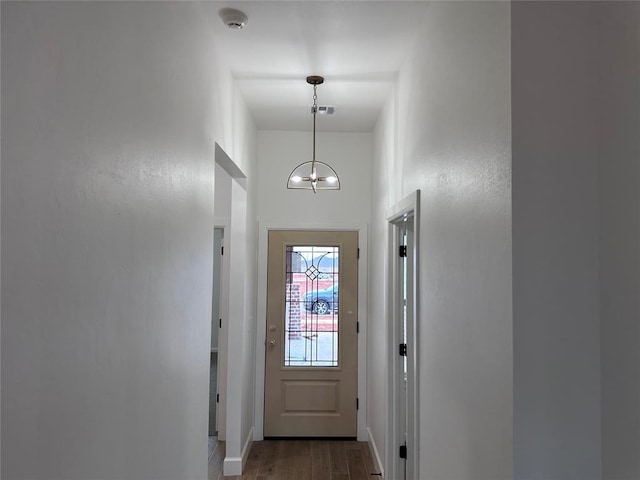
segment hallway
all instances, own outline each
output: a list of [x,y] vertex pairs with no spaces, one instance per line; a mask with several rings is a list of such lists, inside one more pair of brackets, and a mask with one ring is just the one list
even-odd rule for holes
[[253,443],[249,457],[242,476],[222,477],[222,464],[225,453],[225,444],[220,441],[209,462],[208,480],[236,479],[249,480],[363,480],[373,478],[370,474],[380,472],[375,466],[367,442],[318,440],[267,440]]
[[[266,426],[277,414],[265,408],[278,386],[297,400],[279,405],[292,418],[355,409],[355,432],[330,432],[367,441],[378,467],[390,478],[430,479],[640,480],[640,1],[248,0],[36,2],[0,1],[0,190],[0,351],[0,479],[222,480],[222,463],[230,479],[376,479],[367,443],[285,440]],[[300,307],[285,279],[298,274],[318,283],[328,271],[281,262],[284,296],[269,294],[269,234],[274,231],[358,232],[357,275],[349,282],[338,259],[339,290],[358,299],[352,309],[338,298],[339,322],[323,318],[316,336],[300,337],[297,317],[287,332],[280,322]],[[348,354],[356,354],[355,403],[330,375],[315,387],[294,363],[307,361],[325,345],[339,354],[317,372],[341,372]],[[330,165],[340,190],[318,190],[316,165]],[[216,431],[223,440],[208,471],[204,439]],[[404,245],[394,233],[398,224],[411,224],[407,209],[413,213],[414,234]],[[274,358],[273,372],[290,368],[302,378],[270,380],[267,358]],[[415,289],[411,306],[402,295],[411,271]],[[229,22],[229,8],[242,10],[249,22]],[[326,337],[342,327],[354,344]],[[212,349],[217,349],[217,377],[211,377]],[[266,435],[279,440],[251,444]]]

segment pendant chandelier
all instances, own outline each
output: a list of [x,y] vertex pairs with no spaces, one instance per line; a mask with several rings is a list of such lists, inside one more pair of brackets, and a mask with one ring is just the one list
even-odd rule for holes
[[316,120],[318,112],[317,97],[317,86],[324,82],[324,78],[320,76],[310,76],[306,78],[307,83],[313,85],[313,104],[311,112],[313,116],[313,136],[312,161],[305,162],[295,167],[289,176],[287,184],[287,189],[302,189],[311,190],[315,193],[319,190],[340,190],[340,182],[337,174],[333,168],[327,164],[316,160]]

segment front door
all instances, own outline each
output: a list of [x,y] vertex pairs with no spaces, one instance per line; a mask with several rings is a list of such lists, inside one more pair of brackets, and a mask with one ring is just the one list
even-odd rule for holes
[[355,437],[357,432],[357,266],[358,232],[337,231],[270,231],[268,240],[267,307],[264,435],[268,437]]

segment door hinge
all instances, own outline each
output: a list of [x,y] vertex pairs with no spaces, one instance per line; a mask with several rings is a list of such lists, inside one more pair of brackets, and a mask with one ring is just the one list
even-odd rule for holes
[[357,259],[361,258],[360,257],[360,248],[357,248]]
[[224,246],[221,246],[221,255],[224,255]]
[[407,246],[405,245],[403,245],[399,247],[399,256],[402,257],[407,257]]
[[356,410],[359,410],[359,398],[356,398]]
[[360,321],[356,322],[356,333],[359,333],[359,322]]
[[407,458],[407,446],[405,445],[400,445],[400,458]]
[[218,393],[216,396],[216,403],[219,403],[219,397],[220,397]]
[[222,326],[222,320],[220,317],[219,322],[219,328],[223,327]]
[[407,459],[407,449],[406,445],[403,445],[399,447],[399,457],[403,459]]
[[402,356],[407,356],[407,344],[403,343],[401,344],[399,344],[399,355]]

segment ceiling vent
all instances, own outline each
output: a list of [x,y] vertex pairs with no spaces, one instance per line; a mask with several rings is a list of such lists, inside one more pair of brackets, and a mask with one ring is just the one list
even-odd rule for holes
[[[335,112],[337,108],[336,106],[326,106],[318,105],[317,108],[317,114],[320,115],[333,115]],[[313,114],[314,112],[314,108],[312,105],[310,108],[310,113]]]

